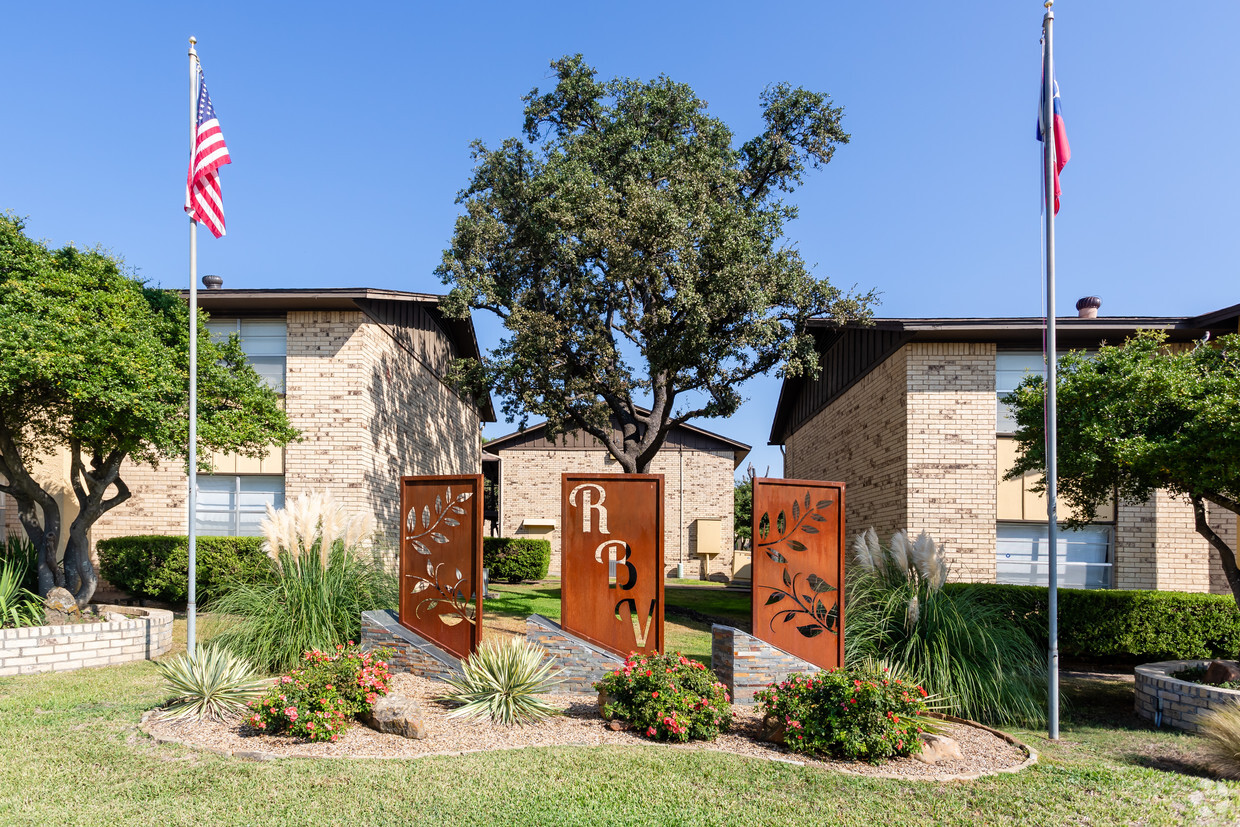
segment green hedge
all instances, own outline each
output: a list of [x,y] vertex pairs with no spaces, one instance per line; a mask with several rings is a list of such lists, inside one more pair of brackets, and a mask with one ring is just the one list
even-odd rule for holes
[[491,582],[519,583],[525,581],[544,579],[548,573],[550,558],[550,542],[546,540],[523,538],[484,538],[483,547],[483,566],[488,568]]
[[[173,535],[145,535],[105,539],[97,544],[100,573],[105,579],[135,596],[176,604],[186,603],[188,596],[188,537]],[[231,579],[255,580],[266,576],[271,566],[262,548],[263,539],[258,537],[233,537],[199,536],[196,542],[196,597],[198,604],[203,605],[219,594],[221,585]]]
[[[1175,659],[1236,658],[1240,653],[1240,610],[1231,596],[1163,591],[1135,591],[1058,589],[1059,649],[1062,657],[1090,660],[1140,663]],[[1047,589],[1043,587],[988,584],[950,584],[945,588],[978,590],[986,601],[1005,611],[1014,623],[1022,626],[1043,649],[1048,643]]]

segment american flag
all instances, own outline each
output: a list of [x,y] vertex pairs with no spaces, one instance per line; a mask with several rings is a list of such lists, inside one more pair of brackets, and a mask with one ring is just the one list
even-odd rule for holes
[[217,239],[225,234],[225,222],[218,168],[222,165],[232,163],[205,83],[205,79],[200,72],[197,105],[197,121],[194,154],[189,166],[185,210],[193,218],[207,226]]

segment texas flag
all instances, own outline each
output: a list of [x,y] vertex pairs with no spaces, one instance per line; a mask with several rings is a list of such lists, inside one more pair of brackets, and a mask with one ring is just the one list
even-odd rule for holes
[[[1052,78],[1053,95],[1052,99],[1053,109],[1053,135],[1056,161],[1054,175],[1054,213],[1058,214],[1060,203],[1060,193],[1059,174],[1070,159],[1070,150],[1063,118],[1061,112],[1061,104],[1058,83]],[[1043,82],[1037,129],[1037,139],[1040,143],[1044,139],[1045,95],[1045,85]]]

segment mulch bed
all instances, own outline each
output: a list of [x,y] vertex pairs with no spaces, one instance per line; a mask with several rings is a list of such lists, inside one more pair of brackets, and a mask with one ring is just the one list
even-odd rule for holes
[[563,712],[535,725],[507,727],[481,721],[446,717],[450,707],[437,700],[447,684],[405,673],[393,677],[392,692],[419,700],[429,737],[418,741],[376,732],[360,724],[352,727],[334,743],[307,743],[293,738],[259,733],[238,720],[222,722],[164,721],[152,713],[145,717],[141,728],[159,742],[172,742],[236,757],[263,760],[279,758],[413,758],[511,748],[565,746],[647,746],[670,749],[711,750],[871,776],[932,780],[955,780],[1017,770],[1036,761],[1036,754],[1006,736],[965,722],[945,722],[942,733],[958,741],[964,759],[931,766],[912,758],[895,759],[877,767],[862,763],[809,758],[757,739],[762,719],[752,707],[736,705],[733,729],[712,742],[673,744],[655,743],[631,731],[611,731],[600,717],[595,696],[577,693],[547,696]]

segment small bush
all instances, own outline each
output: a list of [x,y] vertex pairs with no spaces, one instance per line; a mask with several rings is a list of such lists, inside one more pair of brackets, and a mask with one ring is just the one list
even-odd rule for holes
[[259,677],[247,663],[220,649],[203,647],[200,643],[192,653],[186,652],[173,659],[155,664],[170,689],[177,694],[177,701],[168,708],[167,716],[172,719],[191,716],[219,721],[227,716],[245,712],[249,703],[260,695],[266,682]]
[[[97,545],[100,574],[105,579],[135,596],[175,604],[184,604],[188,598],[188,537],[179,535],[144,535],[100,540]],[[225,583],[259,581],[269,574],[271,567],[260,537],[226,537],[206,536],[196,538],[196,601],[204,606],[221,594]]]
[[721,732],[730,728],[733,715],[726,688],[707,667],[676,652],[662,655],[631,655],[621,667],[594,684],[595,689],[607,695],[604,711],[606,718],[617,717],[627,721],[638,731],[655,740],[687,741],[691,739],[712,740]]
[[[1188,659],[1237,658],[1240,654],[1240,610],[1231,596],[1162,591],[1130,590],[1086,590],[1058,589],[1060,655],[1077,659],[1135,663]],[[990,584],[948,584],[946,592],[971,592],[975,598],[1002,613],[1010,624],[1022,628],[1042,651],[1048,644],[1047,588],[1043,587]]]
[[442,696],[444,700],[461,705],[450,713],[449,717],[486,718],[505,725],[534,723],[556,712],[556,708],[540,697],[553,688],[559,670],[553,671],[553,663],[542,648],[522,638],[509,638],[502,643],[485,643],[462,663],[462,677],[446,679],[455,691]]
[[1225,708],[1213,711],[1202,717],[1201,722],[1205,744],[1205,755],[1212,769],[1223,778],[1240,779],[1240,705],[1233,704]]
[[907,756],[920,752],[922,744],[919,735],[925,728],[926,690],[898,679],[875,678],[856,670],[839,669],[810,676],[795,673],[781,683],[760,691],[755,695],[760,711],[782,723],[785,729],[784,743],[794,752],[819,753],[846,760],[860,760],[877,764],[893,757]]
[[43,604],[38,595],[23,586],[26,570],[20,560],[14,559],[0,560],[0,627],[18,627],[39,625],[43,623]]
[[259,699],[249,704],[253,711],[246,721],[250,726],[267,734],[287,734],[313,741],[335,741],[355,717],[369,712],[378,698],[389,692],[391,677],[387,663],[372,653],[359,650],[351,641],[346,645],[337,646],[331,655],[316,649],[304,653],[301,667],[283,676]]
[[483,547],[483,566],[489,569],[490,579],[495,582],[514,583],[541,580],[547,576],[550,558],[550,542],[546,540],[523,538],[484,538]]
[[24,534],[12,534],[7,536],[4,544],[0,546],[0,563],[8,563],[20,566],[23,572],[20,587],[32,593],[37,594],[39,590],[38,583],[38,553],[35,547]]

